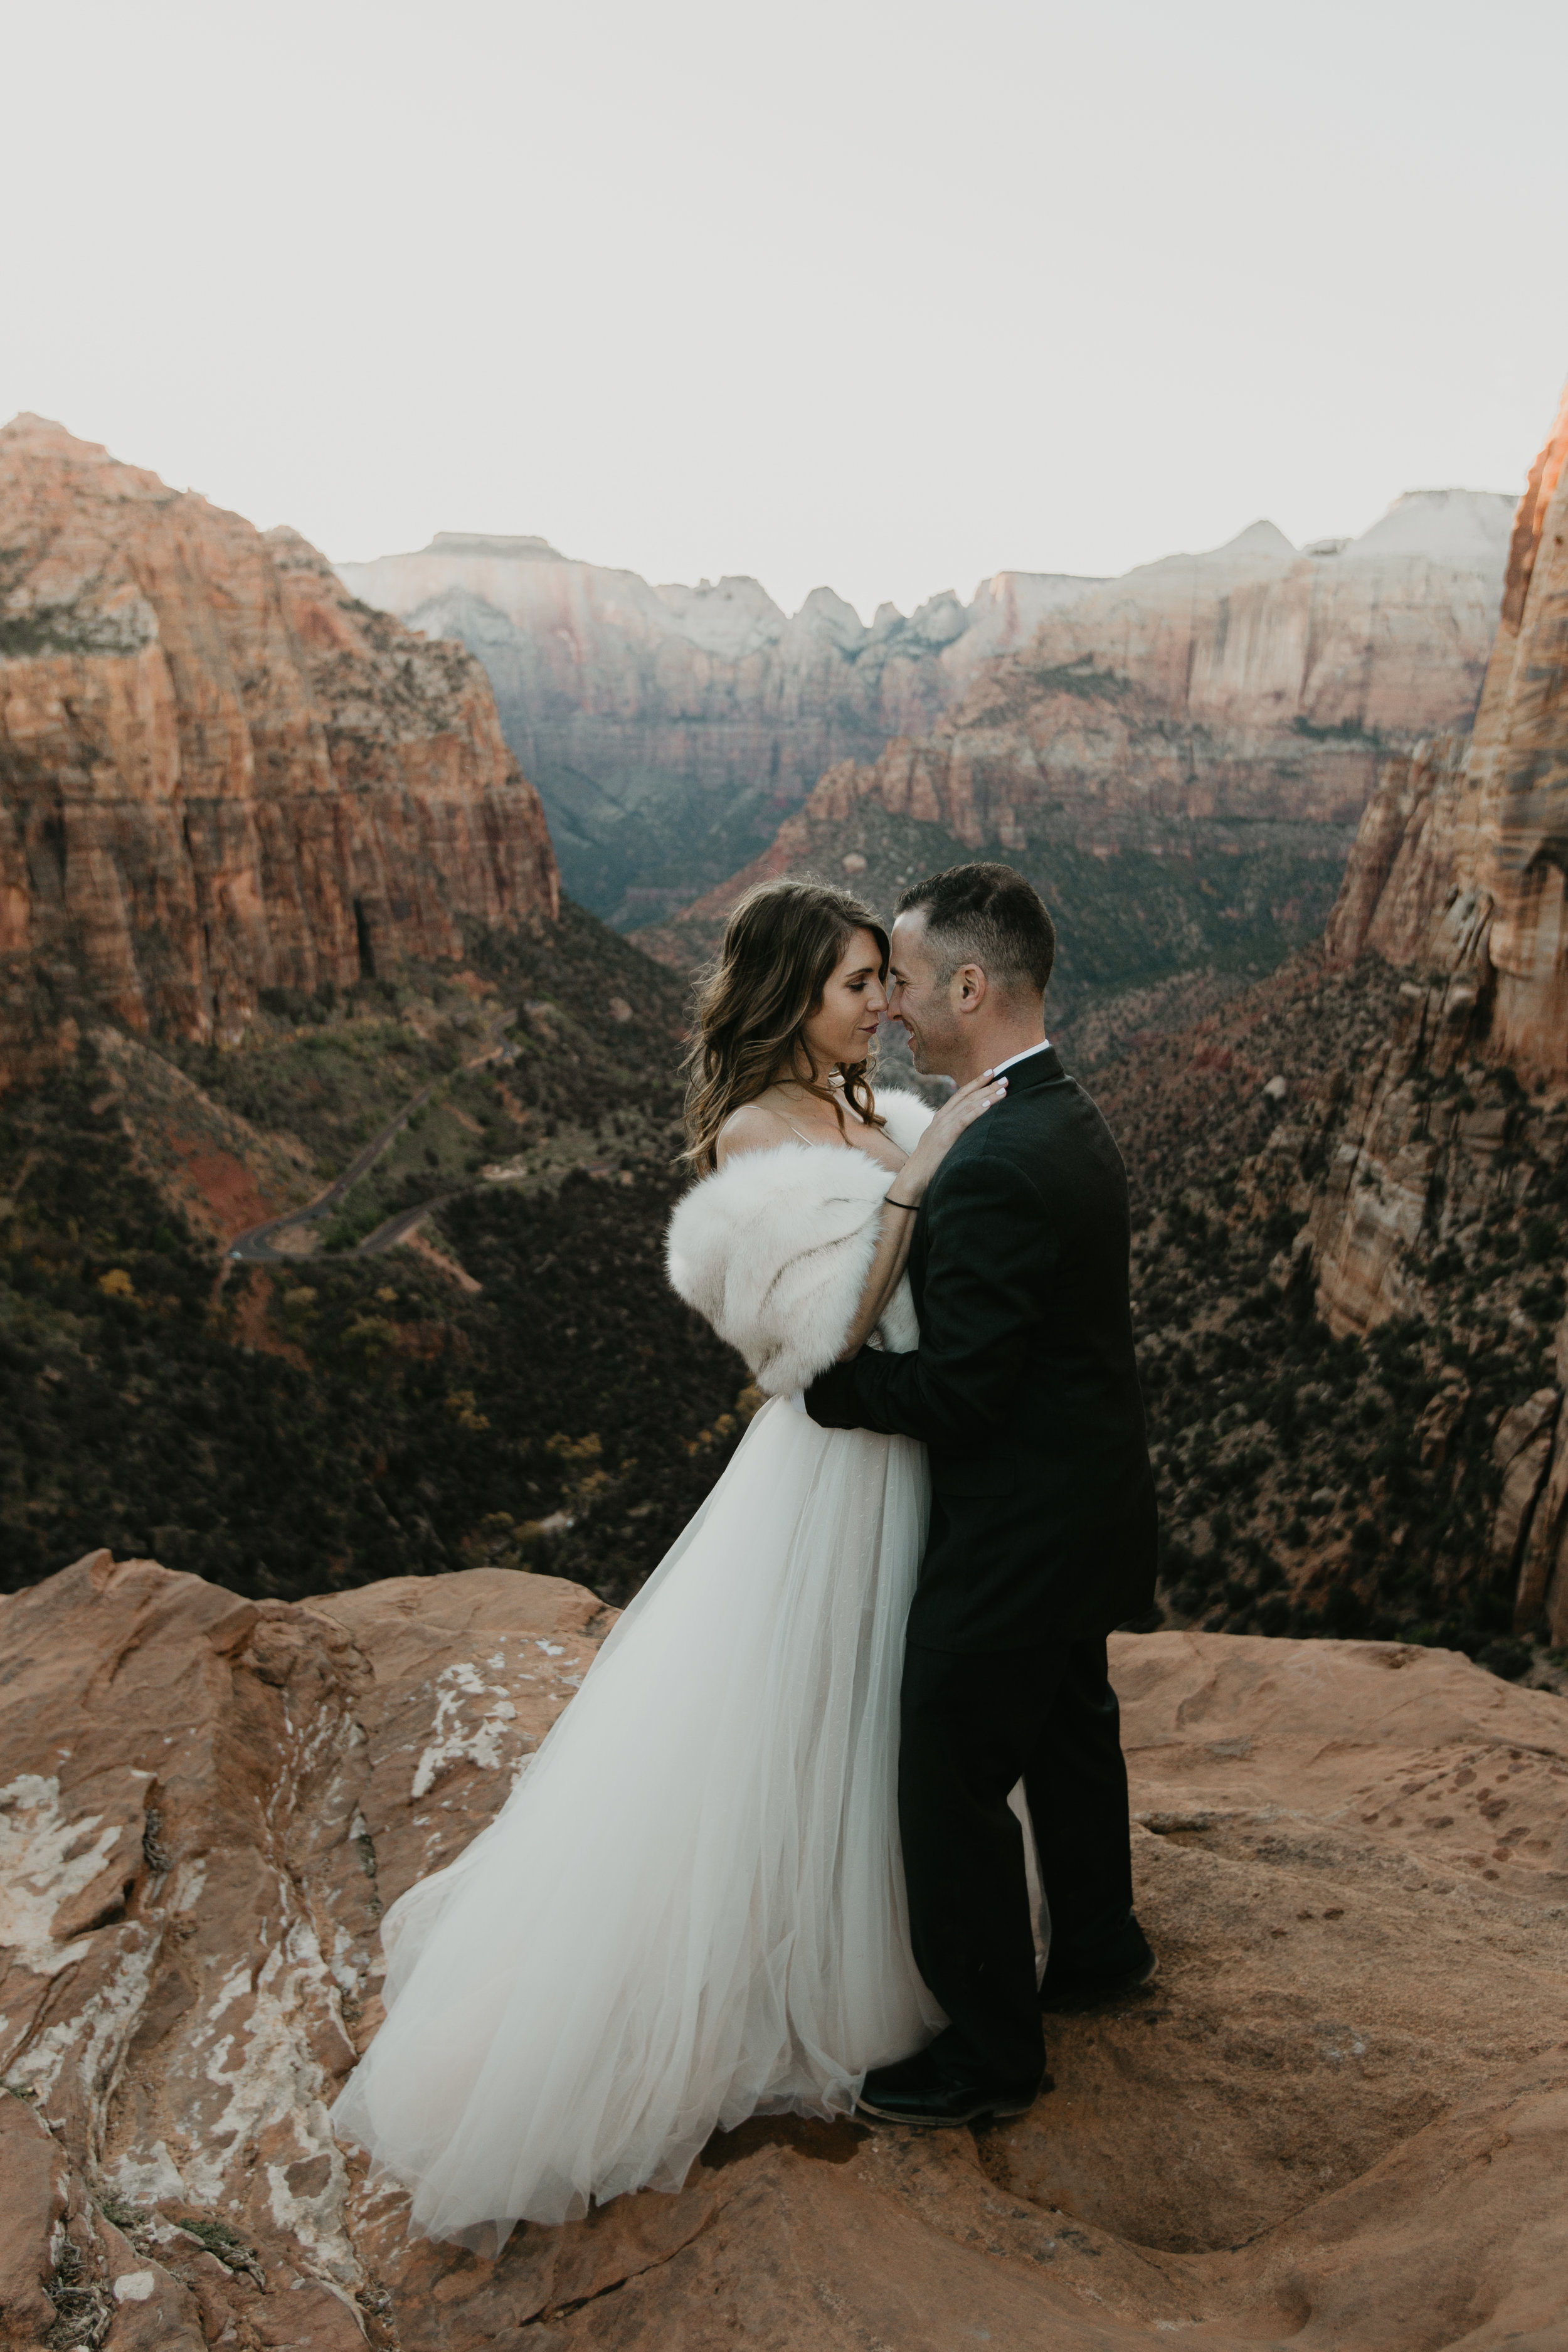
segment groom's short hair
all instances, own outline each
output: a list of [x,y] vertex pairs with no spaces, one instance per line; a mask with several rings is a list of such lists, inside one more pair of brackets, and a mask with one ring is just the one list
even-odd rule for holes
[[927,937],[938,961],[941,985],[967,962],[981,966],[992,984],[1005,993],[1026,991],[1043,996],[1054,964],[1056,941],[1053,919],[1036,888],[1016,870],[999,863],[973,862],[948,869],[906,888],[898,901],[899,914],[919,910],[925,918]]

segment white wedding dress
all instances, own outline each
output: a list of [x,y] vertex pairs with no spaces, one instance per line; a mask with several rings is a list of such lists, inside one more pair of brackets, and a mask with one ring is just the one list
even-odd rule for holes
[[920,2049],[944,2021],[916,1971],[910,1948],[896,1809],[898,1703],[905,1622],[923,1544],[930,1492],[923,1449],[908,1439],[821,1429],[783,1397],[761,1409],[712,1493],[609,1635],[584,1684],[493,1822],[452,1865],[404,1895],[384,1921],[387,2020],[333,2109],[334,2127],[411,2192],[413,2228],[494,2253],[518,2219],[555,2224],[617,2194],[645,2187],[677,2189],[710,2134],[762,2109],[827,2116],[849,2111],[866,2069]]

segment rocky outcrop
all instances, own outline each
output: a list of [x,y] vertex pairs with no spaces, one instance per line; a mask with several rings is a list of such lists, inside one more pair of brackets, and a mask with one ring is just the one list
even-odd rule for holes
[[1258,523],[1212,554],[1173,557],[1089,590],[1045,616],[1026,648],[980,667],[964,695],[924,738],[894,740],[872,764],[843,763],[829,772],[758,861],[698,902],[650,943],[673,960],[703,938],[748,881],[805,864],[831,866],[858,854],[868,814],[936,826],[971,852],[987,846],[1042,873],[1064,847],[1103,860],[1134,851],[1180,864],[1213,849],[1247,863],[1268,852],[1338,869],[1391,749],[1468,718],[1483,676],[1501,587],[1507,501],[1480,493],[1444,492],[1407,496],[1360,540],[1299,552],[1271,524]]
[[1468,774],[1469,738],[1447,733],[1421,742],[1410,755],[1386,763],[1360,824],[1338,898],[1324,932],[1330,966],[1347,969],[1367,950],[1401,967],[1424,963],[1445,950],[1435,934],[1460,895],[1468,895],[1465,921],[1476,907],[1475,875],[1479,854],[1479,802]]
[[925,732],[983,660],[1024,642],[1049,608],[1096,583],[1063,575],[997,574],[966,608],[948,591],[906,616],[884,604],[868,629],[831,589],[818,588],[788,617],[753,578],[653,587],[636,573],[565,558],[541,539],[440,533],[425,551],[338,567],[353,593],[433,635],[461,639],[487,666],[510,743],[542,793],[568,887],[586,905],[624,927],[682,904],[753,854],[832,763],[875,758],[890,735]]
[[554,913],[557,879],[542,810],[506,747],[483,670],[459,646],[429,643],[351,599],[323,559],[290,530],[259,535],[248,523],[30,416],[0,430],[0,1076],[43,1066],[59,1049],[61,1011],[80,996],[134,1029],[232,1039],[244,1026],[263,987],[345,986],[406,956],[435,960],[461,952],[463,919],[504,924]]
[[610,1618],[591,1594],[558,1580],[494,1570],[392,1582],[310,1604],[253,1603],[153,1564],[96,1555],[0,1606],[0,1918],[5,2081],[0,2116],[0,2338],[137,2347],[728,2347],[742,2336],[797,2352],[883,2342],[918,2352],[972,2336],[1094,2352],[1193,2327],[1223,2352],[1287,2338],[1310,2352],[1407,2352],[1548,2340],[1561,2310],[1568,2083],[1558,2043],[1568,1701],[1514,1689],[1452,1655],[1401,1646],[1164,1634],[1112,1643],[1133,1791],[1138,1898],[1163,1959],[1153,1993],[1051,2028],[1052,2088],[1026,2118],[977,2134],[905,2135],[762,2118],[712,2142],[680,2195],[626,2198],[563,2230],[521,2230],[497,2263],[406,2239],[405,2204],[331,2140],[326,2105],[375,2029],[382,1907],[481,1828],[578,1683]]

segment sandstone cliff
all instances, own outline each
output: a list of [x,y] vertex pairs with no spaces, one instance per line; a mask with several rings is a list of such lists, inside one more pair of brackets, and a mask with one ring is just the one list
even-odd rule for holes
[[460,953],[463,918],[503,924],[555,912],[557,876],[541,805],[507,749],[483,670],[459,646],[426,643],[384,615],[355,605],[323,560],[290,531],[268,534],[32,416],[0,430],[0,1076],[44,1066],[59,1048],[58,1022],[79,997],[100,1005],[131,1027],[198,1037],[237,1035],[264,987],[344,986],[407,955],[431,959]]
[[1342,962],[1370,947],[1391,959],[1466,974],[1452,1003],[1466,1013],[1466,1037],[1487,1057],[1512,1067],[1521,1079],[1560,1085],[1568,1077],[1568,467],[1567,395],[1516,514],[1500,618],[1471,738],[1443,738],[1388,770],[1358,837],[1330,937],[1331,953]]
[[980,662],[1026,640],[1047,611],[1096,583],[1063,575],[1002,574],[982,585],[969,608],[947,592],[907,617],[885,604],[868,629],[830,588],[816,589],[792,618],[750,577],[655,587],[630,572],[569,560],[540,539],[439,533],[426,551],[338,567],[353,593],[435,635],[460,638],[487,666],[510,745],[542,791],[568,888],[588,907],[624,927],[678,907],[752,855],[830,764],[874,758],[890,736],[926,731]]
[[1163,1634],[1112,1640],[1132,1792],[1137,1899],[1163,1960],[1154,1988],[1095,2015],[1051,2021],[1051,2086],[1028,2116],[988,2131],[922,2135],[763,2118],[713,2139],[679,2195],[626,2198],[564,2229],[519,2231],[497,2263],[406,2239],[405,2202],[331,2141],[326,2106],[377,2023],[383,1908],[484,1826],[574,1691],[613,1614],[562,1580],[489,1571],[394,1581],[289,1608],[100,1552],[0,1607],[0,2341],[135,2352],[466,2350],[486,2345],[717,2352],[752,2340],[789,2352],[938,2352],[960,2341],[1111,2352],[1191,2329],[1219,2352],[1289,2342],[1301,2352],[1489,2352],[1557,2340],[1568,2237],[1561,2190],[1568,2109],[1561,2025],[1568,1703],[1408,1646]]

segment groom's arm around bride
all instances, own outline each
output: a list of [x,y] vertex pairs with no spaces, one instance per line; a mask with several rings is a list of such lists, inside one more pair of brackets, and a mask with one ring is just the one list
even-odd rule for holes
[[1156,1515],[1130,1321],[1128,1189],[1120,1153],[1100,1115],[1043,1038],[1043,996],[1055,945],[1049,916],[1031,887],[1008,867],[972,865],[907,892],[894,931],[890,1014],[906,1027],[918,1067],[964,1081],[1005,1064],[1008,1095],[958,1139],[927,1189],[915,1223],[909,1270],[921,1339],[911,1354],[865,1351],[830,1370],[807,1391],[806,1408],[820,1424],[906,1434],[930,1448],[932,1523],[909,1626],[900,1746],[900,1818],[917,1962],[953,2025],[908,2082],[868,2083],[867,2103],[887,2114],[965,2107],[989,2089],[1016,2101],[1038,2082],[1043,2057],[1021,1840],[1005,1798],[1025,1780],[1053,1925],[1047,1996],[1136,1979],[1150,1965],[1131,1909],[1125,1774],[1104,1655],[1110,1628],[1151,1606]]

